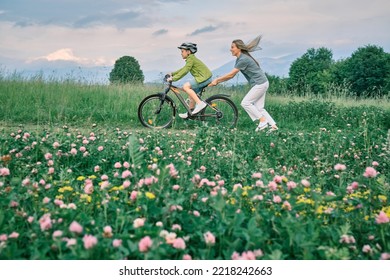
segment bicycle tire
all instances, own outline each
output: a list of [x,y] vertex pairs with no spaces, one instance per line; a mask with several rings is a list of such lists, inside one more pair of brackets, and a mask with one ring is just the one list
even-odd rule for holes
[[154,94],[149,96],[148,96],[142,100],[138,108],[138,117],[142,125],[146,127],[156,129],[167,128],[171,127],[175,117],[176,113],[176,107],[174,102],[171,98],[167,96],[163,99],[163,94]]
[[199,115],[202,121],[209,123],[211,125],[219,126],[229,128],[233,128],[236,126],[238,119],[238,110],[236,106],[232,100],[225,95],[213,95],[204,101],[209,104],[206,108],[201,111]]

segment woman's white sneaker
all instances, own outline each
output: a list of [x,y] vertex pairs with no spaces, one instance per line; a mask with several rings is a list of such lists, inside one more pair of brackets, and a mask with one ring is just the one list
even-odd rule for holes
[[278,127],[271,127],[267,132],[267,134],[269,134],[278,130]]
[[262,122],[261,121],[255,130],[256,132],[259,131],[263,130],[268,127],[268,122],[266,121]]

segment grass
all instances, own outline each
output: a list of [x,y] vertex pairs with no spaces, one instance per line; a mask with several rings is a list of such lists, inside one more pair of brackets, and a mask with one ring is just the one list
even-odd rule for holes
[[[254,124],[240,107],[238,127],[234,129],[211,129],[198,122],[177,120],[173,129],[151,130],[142,128],[137,119],[137,106],[144,96],[162,90],[162,86],[109,86],[34,80],[0,80],[0,259],[232,259],[253,257],[259,259],[390,259],[390,207],[388,202],[390,198],[390,109],[387,100],[355,100],[340,96],[321,98],[312,96],[304,98],[269,94],[266,107],[278,123],[280,130],[275,134],[254,133]],[[238,106],[246,89],[216,87],[208,90],[207,96],[219,92],[229,93]]]
[[[10,124],[34,124],[38,125],[81,124],[104,123],[108,125],[116,125],[137,128],[141,127],[136,114],[138,105],[143,98],[150,94],[163,91],[163,85],[147,85],[143,86],[125,85],[93,85],[77,83],[70,81],[54,81],[46,82],[42,80],[28,80],[16,79],[14,80],[0,80],[0,119],[4,122]],[[341,96],[325,97],[311,96],[301,97],[273,95],[269,92],[266,103],[266,108],[273,115],[277,122],[286,127],[295,121],[294,116],[298,117],[296,110],[298,105],[300,111],[315,111],[322,114],[321,110],[332,109],[336,115],[358,108],[359,114],[362,110],[369,112],[379,110],[379,114],[388,128],[390,121],[385,116],[390,114],[390,102],[386,99],[370,99],[358,100]],[[246,114],[239,105],[246,91],[246,86],[235,89],[219,87],[206,90],[205,98],[215,93],[228,93],[240,109],[240,116],[238,127],[248,127],[250,122]],[[310,126],[310,120],[306,119],[307,123],[303,122],[301,117],[300,125]],[[186,126],[182,121],[178,119],[178,127]]]

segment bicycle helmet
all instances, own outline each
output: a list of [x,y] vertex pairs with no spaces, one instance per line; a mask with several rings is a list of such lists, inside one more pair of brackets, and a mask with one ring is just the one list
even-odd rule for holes
[[177,48],[182,49],[190,50],[192,54],[197,52],[197,44],[188,42],[184,43],[183,43]]

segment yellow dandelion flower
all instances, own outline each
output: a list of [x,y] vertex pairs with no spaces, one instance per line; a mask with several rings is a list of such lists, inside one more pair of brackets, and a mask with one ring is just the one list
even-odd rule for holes
[[109,192],[117,191],[122,190],[124,189],[123,185],[119,186],[115,186],[110,189]]
[[73,190],[74,189],[70,186],[65,186],[60,188],[59,187],[58,192],[63,193],[67,191],[72,192]]
[[156,158],[154,158],[152,159],[154,163],[157,163],[158,161],[158,159]]
[[305,193],[310,192],[311,188],[310,190],[310,187],[305,187],[304,190],[304,192],[307,192]]
[[345,208],[344,209],[345,212],[350,212],[356,209],[355,208],[354,206],[349,206]]
[[364,220],[367,221],[369,220],[369,216],[367,214],[365,217],[364,215]]
[[94,175],[91,175],[87,177],[90,179],[96,179],[98,177]]
[[59,200],[63,200],[64,196],[62,195],[58,195],[54,197]]
[[149,192],[146,192],[145,195],[148,199],[152,200],[156,198],[156,197],[153,193]]
[[81,194],[80,197],[81,200],[84,200],[89,203],[92,201],[92,197],[87,194]]
[[387,197],[384,195],[378,195],[378,199],[382,202],[386,202],[387,201]]
[[244,186],[242,189],[245,191],[251,190],[253,188],[250,186]]
[[388,217],[390,218],[390,206],[386,206],[388,207],[383,207],[382,210],[387,216]]
[[289,182],[288,181],[288,178],[286,177],[282,177],[282,181],[285,183]]
[[234,198],[230,198],[230,204],[235,205],[236,203],[236,199]]
[[307,198],[303,196],[299,196],[297,202],[297,204],[303,203],[306,204],[314,205],[315,204],[314,200]]
[[315,190],[316,193],[321,193],[322,191],[323,190],[319,187],[315,188]]
[[315,212],[317,214],[323,214],[323,213],[326,208],[324,206],[320,205],[319,208],[318,206]]
[[241,196],[242,194],[242,197],[245,197],[249,194],[247,193],[249,192],[246,191],[242,192]]
[[76,180],[79,181],[83,181],[87,178],[84,176],[79,176],[79,178],[78,176]]

